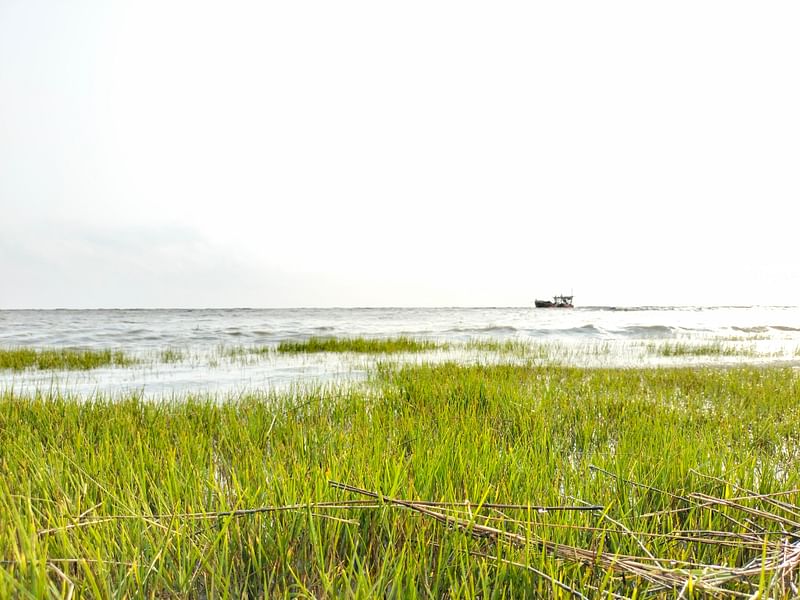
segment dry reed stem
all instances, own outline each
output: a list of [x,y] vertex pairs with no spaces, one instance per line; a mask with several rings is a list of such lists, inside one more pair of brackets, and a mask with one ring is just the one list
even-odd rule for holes
[[[742,591],[737,587],[765,574],[771,574],[770,589],[780,586],[782,590],[797,588],[791,579],[800,563],[800,540],[789,544],[788,537],[798,540],[798,535],[784,532],[784,536],[780,543],[769,542],[768,534],[727,532],[721,531],[678,532],[659,534],[632,531],[619,521],[608,518],[618,529],[588,528],[575,528],[595,531],[600,535],[613,532],[630,536],[647,556],[633,556],[610,553],[553,542],[534,536],[525,536],[475,522],[476,516],[470,511],[464,518],[455,514],[434,510],[429,506],[415,501],[401,500],[350,485],[331,481],[331,487],[379,499],[384,503],[401,507],[420,513],[448,526],[460,529],[476,537],[487,537],[498,541],[502,540],[515,546],[533,545],[556,558],[624,576],[629,575],[653,585],[651,591],[672,590],[682,596],[689,590],[729,597],[751,597],[751,594]],[[733,545],[752,549],[756,557],[742,567],[702,564],[656,557],[640,539],[655,536],[690,542],[720,545]],[[721,506],[780,525],[795,525],[792,521],[766,511],[751,508],[735,502],[698,493],[684,497],[622,478],[601,469],[596,469],[631,485],[642,487],[690,502],[699,500],[703,505],[694,508],[704,508],[725,515],[714,507]],[[574,594],[580,593],[548,576],[548,580]],[[529,570],[531,566],[499,559]],[[731,517],[727,521],[742,526],[738,520]],[[487,520],[501,520],[497,517],[483,516]],[[517,525],[519,520],[509,520]],[[716,537],[730,538],[722,541]],[[527,523],[528,527],[539,524]]]
[[[74,522],[64,526],[38,530],[37,535],[42,536],[57,532],[121,520],[144,520],[155,525],[157,521],[170,519],[197,520],[247,516],[263,513],[308,510],[350,510],[383,508],[385,504],[362,500],[338,501],[267,506],[245,509],[210,512],[166,513],[148,515],[135,513],[99,516],[87,518],[87,514],[100,505],[95,506],[76,517],[70,519]],[[603,508],[598,506],[546,506],[519,504],[485,503],[480,505],[469,502],[412,501],[418,506],[435,507],[446,509],[455,509],[464,508],[468,510],[475,508],[515,510],[531,510],[541,513],[575,511],[594,511]],[[373,498],[380,498],[377,494]]]

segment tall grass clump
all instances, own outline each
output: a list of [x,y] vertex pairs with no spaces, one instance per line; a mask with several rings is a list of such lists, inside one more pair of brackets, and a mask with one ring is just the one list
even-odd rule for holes
[[[133,396],[112,400],[0,392],[0,597],[168,598],[315,597],[457,598],[732,597],[790,598],[800,582],[792,564],[800,522],[800,373],[789,368],[675,369],[583,369],[554,366],[382,365],[368,388],[312,389],[263,396],[154,402]],[[778,545],[788,566],[778,573],[759,568]]]
[[724,344],[719,341],[703,344],[680,343],[682,342],[668,343],[648,343],[647,348],[649,353],[664,357],[707,356],[753,356],[755,353],[753,348],[743,348]]
[[172,364],[182,362],[185,358],[185,353],[181,349],[177,348],[166,348],[160,351],[159,356],[160,362],[167,364]]
[[245,360],[251,357],[261,357],[268,356],[275,351],[273,347],[265,345],[258,345],[250,346],[242,345],[224,346],[218,346],[217,351],[218,355],[229,359]]
[[514,356],[522,358],[543,359],[551,358],[559,351],[563,349],[560,345],[553,343],[548,344],[544,343],[532,343],[521,340],[493,340],[473,339],[464,343],[464,348],[468,350],[497,353],[497,354]]
[[388,339],[376,339],[359,337],[351,338],[321,337],[312,337],[304,341],[282,341],[277,348],[278,353],[292,353],[341,352],[364,353],[385,354],[407,352],[421,352],[443,348],[443,345],[433,341],[419,340],[402,336]]
[[23,348],[0,349],[0,369],[8,369],[17,371],[27,369],[52,370],[88,370],[106,366],[130,366],[136,361],[121,351],[62,348],[47,349]]

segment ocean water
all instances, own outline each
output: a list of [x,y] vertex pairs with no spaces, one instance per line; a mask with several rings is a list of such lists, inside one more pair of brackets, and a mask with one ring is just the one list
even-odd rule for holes
[[[148,396],[166,396],[189,393],[225,395],[282,389],[298,384],[323,385],[363,379],[376,360],[486,362],[531,360],[527,357],[469,347],[470,341],[518,341],[548,350],[538,355],[557,363],[591,366],[607,366],[756,363],[800,365],[800,308],[796,307],[581,307],[573,309],[497,308],[401,308],[93,310],[0,310],[0,347],[70,347],[123,350],[141,360],[130,368],[113,367],[84,372],[0,371],[0,388],[23,392],[56,391],[80,395],[138,393]],[[450,350],[388,357],[325,354],[290,356],[273,352],[252,353],[255,348],[275,348],[283,340],[303,340],[315,336],[359,336],[381,338],[401,335],[450,343]],[[732,350],[721,354],[664,356],[657,348],[666,344],[696,345],[713,344]],[[165,360],[164,350],[174,350],[170,360]]]

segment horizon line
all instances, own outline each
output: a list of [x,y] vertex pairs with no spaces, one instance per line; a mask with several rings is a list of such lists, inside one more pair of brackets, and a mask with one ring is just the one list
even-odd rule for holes
[[[125,311],[140,310],[144,311],[171,310],[278,310],[385,310],[408,309],[536,309],[532,302],[530,305],[341,305],[319,306],[308,305],[302,306],[143,306],[123,306],[111,307],[107,306],[85,307],[22,307],[0,308],[0,311]],[[633,304],[627,305],[619,304],[611,305],[601,304],[581,305],[570,307],[574,309],[621,309],[638,308],[642,309],[679,308],[794,308],[800,305],[790,304],[762,304],[758,303],[744,304],[718,304]]]

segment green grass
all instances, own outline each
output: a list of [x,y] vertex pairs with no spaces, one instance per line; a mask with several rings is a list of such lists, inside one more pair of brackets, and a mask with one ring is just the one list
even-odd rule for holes
[[432,341],[417,340],[403,336],[394,338],[377,339],[358,337],[354,338],[314,337],[304,341],[288,341],[280,342],[277,349],[278,353],[293,353],[344,352],[382,354],[410,352],[421,352],[443,348],[446,346]]
[[464,343],[464,349],[485,352],[490,352],[526,358],[533,358],[544,359],[551,358],[555,352],[561,349],[560,345],[553,343],[547,344],[526,342],[521,340],[503,340],[505,341],[474,339]]
[[[88,598],[239,598],[244,597],[469,598],[572,597],[548,578],[555,578],[592,598],[610,591],[628,596],[645,593],[649,583],[635,576],[619,577],[600,562],[584,564],[555,557],[534,543],[518,546],[470,533],[379,500],[376,508],[331,509],[319,506],[203,519],[172,515],[365,498],[330,487],[328,480],[341,481],[396,498],[553,505],[587,502],[607,507],[604,514],[487,509],[461,513],[475,528],[486,523],[531,539],[641,557],[640,541],[656,556],[673,561],[741,565],[762,554],[760,546],[687,543],[666,537],[675,530],[746,530],[750,525],[781,533],[755,513],[741,517],[730,507],[714,511],[684,500],[695,491],[728,498],[738,495],[734,484],[765,494],[800,489],[800,374],[792,369],[583,369],[549,366],[444,366],[380,367],[370,389],[318,389],[222,402],[188,397],[180,401],[146,402],[133,396],[116,401],[0,393],[0,597],[42,598],[75,595]],[[780,580],[733,583],[742,593],[792,597]],[[796,491],[779,499],[796,507],[800,499]],[[646,483],[647,489],[626,483],[616,477]],[[661,590],[659,597],[676,597],[678,590]],[[728,484],[696,474],[724,477]],[[646,513],[675,510],[647,519]],[[638,541],[623,529],[639,531]],[[617,477],[589,468],[593,464]]]
[[721,336],[717,336],[716,340],[717,339],[721,341],[731,341],[735,342],[750,341],[765,341],[771,339],[769,335],[765,334],[749,334],[747,335],[737,335]]
[[134,364],[134,360],[121,351],[76,349],[68,348],[40,349],[25,348],[18,348],[0,349],[0,369],[8,369],[17,371],[28,369],[51,370],[87,370],[107,366],[129,366]]
[[751,348],[746,348],[727,345],[719,341],[709,343],[697,344],[677,342],[673,343],[648,343],[647,348],[648,352],[655,355],[667,357],[706,356],[755,356],[755,351]]
[[181,349],[175,348],[166,348],[159,353],[159,358],[162,363],[170,364],[182,362],[185,358],[185,353]]
[[267,356],[273,352],[273,348],[265,345],[252,346],[238,345],[232,346],[220,346],[218,349],[218,354],[223,357],[230,359],[237,359],[244,360],[250,357]]

